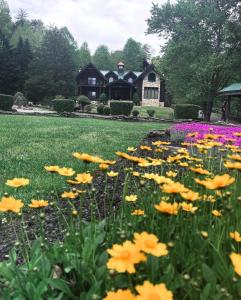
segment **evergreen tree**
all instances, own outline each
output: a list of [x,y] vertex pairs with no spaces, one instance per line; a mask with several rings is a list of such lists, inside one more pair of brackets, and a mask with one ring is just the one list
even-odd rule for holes
[[78,52],[79,60],[79,67],[82,68],[84,67],[91,62],[91,54],[89,49],[88,44],[87,42],[84,42],[81,46]]
[[139,43],[134,40],[135,39],[129,38],[124,47],[123,52],[123,57],[125,64],[126,69],[132,70],[135,71],[142,71],[143,61],[144,57],[145,59],[145,54],[140,43]]
[[10,15],[10,11],[7,2],[4,0],[0,0],[0,34],[7,37],[8,38],[10,37],[12,29],[12,23]]
[[104,45],[102,45],[97,48],[93,57],[93,62],[98,69],[107,70],[108,70],[112,69],[112,65],[111,56],[108,47]]
[[74,95],[75,87],[75,77],[77,69],[75,63],[73,49],[72,45],[69,44],[69,40],[62,34],[61,30],[54,27],[47,31],[44,37],[43,43],[36,53],[35,56],[30,65],[28,75],[28,79],[25,84],[26,93],[29,99],[35,102],[41,101],[45,98],[52,98],[56,95],[62,95],[66,97]]
[[124,57],[123,52],[122,50],[117,50],[112,52],[111,52],[112,68],[112,69],[116,69],[117,64],[121,61],[124,61]]

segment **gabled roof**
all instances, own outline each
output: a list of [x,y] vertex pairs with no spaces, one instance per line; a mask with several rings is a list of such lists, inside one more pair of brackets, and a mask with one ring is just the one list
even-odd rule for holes
[[220,95],[224,95],[222,96],[229,95],[241,95],[241,83],[236,83],[232,84],[224,88],[217,93]]
[[154,71],[158,74],[160,75],[159,73],[155,68],[153,64],[149,64],[143,72],[141,72],[141,73],[136,80],[140,79],[144,79],[147,74],[152,71]]
[[78,80],[80,75],[81,75],[88,69],[95,69],[100,76],[104,79],[105,79],[104,75],[98,70],[94,64],[90,63],[87,65],[82,69],[81,69],[76,77],[76,80]]
[[135,85],[127,81],[122,79],[117,79],[119,80],[115,80],[113,81],[108,83],[106,86],[109,86],[122,83],[123,84],[131,86],[133,86]]

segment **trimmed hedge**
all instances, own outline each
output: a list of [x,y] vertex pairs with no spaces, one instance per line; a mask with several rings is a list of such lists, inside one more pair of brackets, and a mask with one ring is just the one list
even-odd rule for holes
[[194,119],[194,120],[198,119],[198,112],[201,108],[200,106],[191,104],[177,104],[174,109],[174,115],[175,119]]
[[111,115],[123,115],[128,116],[130,115],[133,108],[133,102],[131,101],[111,100],[113,101],[110,101],[110,105]]
[[103,112],[105,105],[103,103],[99,103],[101,104],[98,104],[97,109],[97,113],[99,114],[103,114]]
[[109,106],[105,106],[103,110],[104,115],[110,115],[110,107]]
[[54,99],[56,100],[52,100],[53,108],[56,112],[73,112],[74,110],[75,104],[74,100],[66,99]]
[[12,107],[14,103],[14,99],[13,96],[10,95],[0,94],[0,110],[9,111],[11,111]]
[[133,110],[132,113],[133,116],[136,117],[141,113],[137,110]]

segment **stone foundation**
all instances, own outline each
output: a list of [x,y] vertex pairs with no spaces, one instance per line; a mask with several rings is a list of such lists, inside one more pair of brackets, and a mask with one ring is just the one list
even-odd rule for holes
[[142,106],[149,106],[162,107],[164,106],[164,102],[160,102],[159,99],[143,99],[141,105]]

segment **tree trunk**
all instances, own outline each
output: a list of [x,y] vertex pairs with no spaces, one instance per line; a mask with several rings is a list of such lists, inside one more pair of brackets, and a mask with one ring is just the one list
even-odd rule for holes
[[212,111],[213,105],[213,101],[214,95],[211,93],[210,93],[207,98],[207,101],[204,102],[204,120],[208,122],[210,122]]

